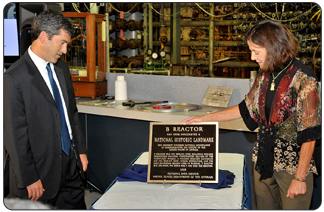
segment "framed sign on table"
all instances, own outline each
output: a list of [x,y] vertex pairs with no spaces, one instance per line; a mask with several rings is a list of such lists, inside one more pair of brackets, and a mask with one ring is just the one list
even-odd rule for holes
[[148,165],[148,174],[147,183],[218,183],[218,137],[219,133],[218,128],[218,122],[187,124],[182,122],[178,123],[165,123],[151,122],[150,127],[149,160]]

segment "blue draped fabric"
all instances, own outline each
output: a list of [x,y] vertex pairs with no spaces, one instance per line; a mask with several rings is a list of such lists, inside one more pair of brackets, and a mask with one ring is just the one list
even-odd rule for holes
[[[118,174],[118,181],[134,181],[147,182],[147,179],[148,165],[141,165],[135,164],[129,166],[122,172]],[[203,183],[202,182],[201,187],[208,188],[217,189],[226,188],[230,188],[231,186],[230,185],[234,183],[234,181],[235,175],[231,172],[224,170],[219,170],[219,172],[218,179],[219,183]]]

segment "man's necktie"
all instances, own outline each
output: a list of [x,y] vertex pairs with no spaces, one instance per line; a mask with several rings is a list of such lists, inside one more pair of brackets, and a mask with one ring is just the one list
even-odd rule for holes
[[71,141],[68,130],[65,118],[63,106],[61,96],[58,89],[57,85],[54,80],[53,77],[52,71],[50,67],[50,66],[49,62],[46,67],[48,74],[54,97],[54,99],[59,110],[61,119],[61,133],[62,149],[68,156],[70,151],[71,145]]

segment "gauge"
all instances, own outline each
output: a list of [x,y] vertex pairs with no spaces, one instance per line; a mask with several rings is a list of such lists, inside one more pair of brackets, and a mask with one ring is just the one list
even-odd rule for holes
[[152,60],[149,60],[147,64],[150,65],[152,65]]
[[161,51],[160,54],[160,55],[163,59],[166,55],[165,51]]
[[151,55],[152,54],[152,50],[150,49],[148,49],[147,52],[148,55]]
[[154,52],[152,55],[153,60],[154,59],[157,59],[158,55],[158,54]]

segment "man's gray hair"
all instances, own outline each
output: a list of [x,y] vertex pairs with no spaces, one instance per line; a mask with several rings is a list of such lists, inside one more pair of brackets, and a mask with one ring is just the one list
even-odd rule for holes
[[61,29],[68,33],[70,35],[72,35],[74,30],[72,25],[68,19],[61,13],[57,11],[53,10],[46,10],[44,11],[34,18],[31,28],[31,37],[32,41],[36,40],[42,31],[45,31],[48,35],[48,39],[51,40],[54,35],[58,35],[59,34]]

